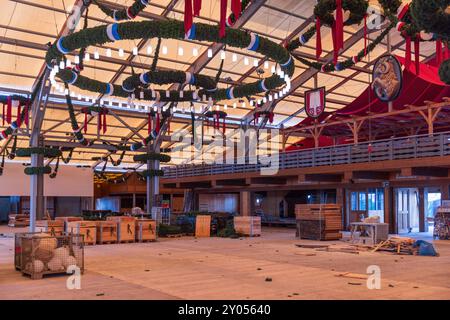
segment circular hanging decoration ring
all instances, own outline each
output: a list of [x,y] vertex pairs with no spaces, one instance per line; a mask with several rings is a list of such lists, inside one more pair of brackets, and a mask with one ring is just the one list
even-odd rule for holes
[[[366,14],[367,14],[368,2],[367,0],[342,0],[342,6],[343,10],[350,12],[349,18],[343,22],[347,26],[355,24],[360,24]],[[330,27],[334,24],[335,19],[333,13],[336,9],[336,0],[319,0],[314,9],[314,15],[319,18],[322,23]]]
[[127,78],[123,82],[122,87],[125,91],[134,92],[139,87],[146,86],[150,84],[154,84],[163,85],[175,83],[184,84],[188,84],[205,89],[208,91],[212,91],[216,90],[216,83],[213,77],[174,70],[159,70],[155,71],[150,71],[145,73],[133,75]]
[[50,174],[51,172],[51,167],[49,166],[46,166],[42,167],[27,167],[24,169],[24,173],[27,175],[37,175]]
[[21,148],[17,149],[16,155],[19,157],[29,157],[33,154],[39,154],[44,155],[44,157],[50,158],[54,158],[58,157],[62,155],[62,151],[58,149],[53,148],[33,147],[31,148]]
[[372,75],[373,79],[371,86],[375,93],[378,99],[384,102],[387,102],[395,100],[401,92],[402,84],[402,71],[401,66],[399,62],[395,56],[387,54],[380,57],[376,62],[374,66]]
[[450,0],[415,0],[411,2],[410,11],[412,17],[419,28],[431,33],[435,33],[442,39],[450,41]]
[[[116,23],[108,25],[85,29],[67,36],[60,38],[48,49],[45,60],[48,68],[52,69],[54,64],[60,62],[65,54],[75,50],[93,45],[99,45],[120,40],[147,39],[159,37],[169,39],[185,39],[184,26],[183,22],[174,20],[166,21],[148,21]],[[195,23],[192,28],[189,39],[193,40],[222,43],[228,46],[245,49],[257,52],[273,60],[280,65],[281,70],[290,77],[294,72],[295,67],[292,57],[284,47],[268,39],[255,34],[236,29],[229,29],[223,39],[219,35],[219,27],[200,23]],[[202,97],[211,98],[216,101],[245,97],[279,88],[287,82],[278,75],[274,74],[270,77],[254,82],[230,87],[226,89],[219,89],[210,92],[204,89],[196,91],[185,91],[180,95],[182,91],[174,90],[168,91],[147,89],[143,90],[144,100],[151,100],[164,102],[183,101],[192,101]],[[81,89],[106,95],[112,95],[120,97],[128,97],[133,91],[128,91],[121,86],[107,83],[85,77],[70,69],[59,70],[56,75],[60,79]]]
[[166,163],[171,161],[171,157],[169,155],[157,153],[147,153],[145,154],[141,154],[133,156],[133,160],[136,162],[145,162],[149,160],[155,160]]

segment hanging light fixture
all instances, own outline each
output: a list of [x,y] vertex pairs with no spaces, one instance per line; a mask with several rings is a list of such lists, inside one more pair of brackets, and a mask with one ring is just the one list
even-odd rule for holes
[[264,69],[269,69],[269,63],[270,62],[266,61],[264,63]]
[[236,109],[237,108],[237,104],[235,101],[233,104],[233,108]]
[[224,50],[221,50],[220,57],[223,61],[226,57],[226,54]]
[[118,52],[119,57],[124,57],[124,51],[121,47]]
[[178,50],[178,54],[179,56],[183,56],[184,54],[184,49],[181,47],[179,47]]
[[208,49],[207,54],[208,58],[212,58],[213,54],[212,49]]
[[90,61],[90,55],[87,51],[85,54],[84,61]]
[[255,58],[253,61],[253,66],[256,67],[257,67],[259,62],[258,59]]
[[146,51],[149,56],[151,54],[153,49],[151,45],[148,46]]
[[237,55],[238,54],[234,53],[232,55],[232,62],[236,62],[237,60]]
[[199,53],[197,48],[195,46],[192,50],[192,53],[194,57],[197,57]]
[[80,63],[80,59],[78,55],[77,54],[74,58],[74,62],[75,64],[79,64]]
[[110,48],[109,47],[106,51],[106,55],[107,57],[111,57],[112,56],[112,52]]
[[132,51],[133,55],[136,56],[138,55],[138,48],[136,47],[134,47]]
[[65,65],[64,61],[60,61],[59,67],[61,70],[65,69]]
[[94,53],[94,59],[98,60],[100,58],[99,53],[100,52],[96,51]]
[[249,65],[249,60],[246,56],[244,59],[244,65],[247,65],[245,66]]
[[162,51],[162,52],[165,56],[168,52],[168,50],[167,46],[163,46]]

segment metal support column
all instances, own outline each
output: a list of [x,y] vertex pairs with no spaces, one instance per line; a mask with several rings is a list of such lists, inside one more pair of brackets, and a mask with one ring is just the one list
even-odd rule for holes
[[[43,137],[41,134],[41,129],[50,92],[51,86],[48,80],[49,72],[48,68],[45,72],[38,95],[32,106],[32,130],[30,140],[30,147],[43,147],[44,145]],[[29,232],[35,232],[35,225],[36,219],[41,219],[44,215],[44,176],[41,174],[38,175],[30,175],[30,221]],[[44,167],[44,157],[40,154],[31,154],[31,167]]]

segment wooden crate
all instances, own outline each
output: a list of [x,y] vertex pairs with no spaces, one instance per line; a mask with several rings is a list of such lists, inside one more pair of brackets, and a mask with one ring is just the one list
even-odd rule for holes
[[78,235],[83,235],[84,237],[84,243],[89,245],[93,245],[96,244],[96,222],[94,221],[71,221],[73,222],[68,222],[66,230],[68,233],[72,233]]
[[117,223],[118,235],[118,242],[135,242],[135,220],[137,220],[133,217],[125,216],[112,216],[107,218],[108,221],[113,221]]
[[297,222],[297,237],[304,239],[325,240],[336,240],[341,238],[342,222],[342,211],[340,205],[332,204],[297,204],[295,207],[295,211]]
[[97,243],[99,244],[112,243],[117,243],[118,239],[118,235],[117,224],[115,221],[96,221],[97,231]]
[[46,232],[53,236],[62,236],[65,230],[64,225],[64,221],[60,220],[39,220],[37,221],[36,222],[36,227],[37,231],[44,232]]
[[238,216],[234,217],[234,228],[237,233],[240,234],[248,236],[260,236],[261,234],[261,217],[253,216]]
[[209,215],[197,215],[196,218],[195,236],[198,237],[210,237],[211,231],[211,216]]
[[156,222],[155,220],[147,219],[137,219],[136,222],[135,230],[136,236],[136,241],[140,242],[149,241],[155,241],[156,239]]

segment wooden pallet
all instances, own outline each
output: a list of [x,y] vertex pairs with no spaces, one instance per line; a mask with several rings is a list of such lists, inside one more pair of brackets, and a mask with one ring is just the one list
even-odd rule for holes
[[97,241],[96,239],[97,235],[97,225],[95,221],[73,221],[67,223],[67,227],[66,231],[70,233],[83,235],[85,245],[95,245]]
[[236,232],[236,233],[244,235],[253,237],[254,236],[260,236],[261,234],[261,217],[253,216],[238,216],[234,217],[234,228]]
[[118,237],[118,242],[123,243],[135,242],[135,220],[137,220],[133,217],[125,216],[110,216],[112,217],[107,217],[107,221],[113,221],[117,223]]
[[304,239],[321,240],[337,240],[341,238],[342,234],[338,232],[342,230],[342,211],[340,205],[332,204],[296,204],[295,209],[297,224],[297,237]]
[[198,237],[210,237],[211,235],[211,216],[209,215],[197,215],[196,217],[195,236]]
[[117,243],[118,239],[117,227],[117,223],[114,221],[96,221],[97,233],[97,243],[100,244],[108,244]]

